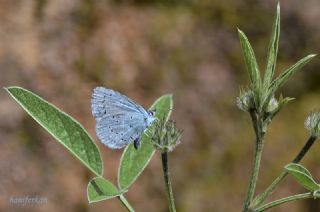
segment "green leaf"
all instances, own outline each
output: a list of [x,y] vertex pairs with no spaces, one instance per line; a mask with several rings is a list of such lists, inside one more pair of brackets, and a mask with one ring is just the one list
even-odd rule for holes
[[270,93],[273,94],[288,81],[289,78],[300,69],[310,61],[316,56],[316,54],[312,54],[305,57],[279,75],[273,82],[270,87]]
[[244,33],[239,29],[238,28],[238,32],[243,53],[247,70],[248,71],[251,83],[252,86],[254,90],[255,98],[256,103],[259,103],[259,96],[261,84],[261,80],[260,73],[257,63],[254,53],[254,52],[250,44],[248,39]]
[[[132,185],[137,178],[142,172],[149,162],[155,151],[155,149],[150,138],[145,134],[149,133],[147,132],[142,135],[140,148],[137,151],[134,147],[132,143],[126,147],[123,153],[120,164],[118,172],[118,184],[121,189],[127,189],[131,185]],[[156,117],[159,119],[167,118],[167,120],[169,119],[171,112],[173,106],[172,95],[165,95],[157,99],[153,104],[150,109],[156,109]]]
[[280,110],[287,104],[291,101],[295,99],[296,98],[288,97],[284,97],[281,95],[280,94],[279,103],[279,110]]
[[118,196],[119,196],[124,192],[118,191],[118,190],[111,182],[107,180],[102,177],[95,177],[97,178],[93,178],[88,184],[87,191],[87,196],[89,203],[97,202],[100,201],[112,198]]
[[75,156],[87,167],[96,175],[101,176],[103,172],[103,168],[101,156],[98,148],[84,128],[75,120],[73,118],[57,108],[37,95],[23,88],[17,87],[10,87],[6,89],[13,98],[21,105],[24,110],[46,130],[60,143],[64,146]]
[[320,185],[315,182],[310,173],[306,168],[299,164],[295,163],[291,163],[287,165],[286,164],[285,168],[296,180],[302,186],[310,191],[315,191],[320,189]]
[[302,59],[278,76],[271,84],[268,91],[267,95],[264,96],[263,103],[263,107],[266,108],[270,100],[275,94],[275,93],[280,87],[284,85],[293,74],[300,69],[305,65],[312,59],[317,55],[313,54],[311,55],[309,55]]
[[271,36],[271,38],[269,44],[269,48],[267,60],[267,65],[264,77],[264,93],[269,91],[267,91],[267,90],[270,85],[271,82],[275,71],[277,55],[278,51],[278,47],[280,31],[280,5],[278,2],[276,15],[274,20],[273,29]]

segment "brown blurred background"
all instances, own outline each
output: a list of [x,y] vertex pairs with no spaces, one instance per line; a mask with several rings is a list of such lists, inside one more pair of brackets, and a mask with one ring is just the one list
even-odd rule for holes
[[[118,90],[147,107],[162,94],[173,93],[174,101],[173,118],[184,132],[181,144],[170,156],[174,192],[178,211],[240,211],[251,170],[253,142],[253,134],[248,116],[236,108],[235,102],[240,86],[249,84],[235,27],[241,28],[248,36],[254,48],[260,67],[264,70],[266,53],[277,1],[249,0],[161,0],[67,0],[0,0],[0,87],[15,85],[24,87],[42,96],[79,120],[96,140],[102,152],[105,167],[104,175],[115,183],[121,151],[112,151],[101,145],[96,138],[94,130],[95,123],[90,111],[90,98],[92,89],[99,85]],[[85,168],[21,109],[5,91],[0,90],[0,211],[125,211],[118,200],[114,199],[89,205],[86,198],[86,186],[92,174]],[[308,136],[303,123],[309,112],[320,107],[320,60],[319,56],[292,78],[282,90],[283,95],[296,98],[278,116],[272,123],[268,132],[257,191],[262,191],[280,172],[282,167],[292,159],[305,142]],[[281,34],[277,69],[278,73],[309,53],[320,53],[320,2],[316,0],[293,1],[283,0],[281,4]],[[127,194],[127,198],[137,211],[168,211],[159,154],[156,154],[149,165]],[[286,204],[269,211],[320,211],[320,201],[308,200]],[[302,162],[313,174],[315,178],[320,180],[320,146],[318,142]],[[273,194],[272,199],[306,191],[288,176],[283,185]],[[9,202],[10,197],[22,196],[47,197],[47,204],[14,205]]]

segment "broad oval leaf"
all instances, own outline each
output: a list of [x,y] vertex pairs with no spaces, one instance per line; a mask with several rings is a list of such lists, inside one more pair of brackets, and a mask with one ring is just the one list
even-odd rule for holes
[[82,126],[82,125],[75,120],[70,116],[32,92],[20,87],[10,87],[6,89],[13,98],[21,105],[24,110],[46,130],[60,143],[65,147],[96,175],[101,176],[103,172],[103,166],[101,156],[98,148],[90,136]]
[[109,199],[118,196],[119,196],[124,192],[118,191],[118,190],[111,182],[107,180],[102,177],[95,177],[97,178],[93,178],[88,184],[87,191],[87,196],[89,203],[91,203]]
[[[131,185],[132,185],[137,178],[142,172],[149,162],[153,155],[155,151],[155,149],[149,137],[144,133],[141,139],[141,147],[137,150],[135,149],[133,143],[127,146],[122,155],[120,164],[118,172],[118,184],[120,189],[127,189]],[[170,116],[173,104],[172,95],[164,95],[155,101],[153,105],[149,109],[156,109],[156,118],[161,119],[165,118],[168,120]]]
[[287,165],[286,164],[285,168],[296,180],[297,182],[305,188],[311,191],[315,191],[320,189],[320,185],[315,182],[310,173],[306,168],[299,164],[293,163],[291,163]]

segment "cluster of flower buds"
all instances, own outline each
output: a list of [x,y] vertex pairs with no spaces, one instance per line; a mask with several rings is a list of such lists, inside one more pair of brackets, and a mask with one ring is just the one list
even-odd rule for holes
[[263,122],[266,124],[270,123],[270,122],[274,117],[283,107],[285,105],[290,101],[294,99],[294,98],[280,96],[278,99],[273,96],[269,98],[264,99],[265,102],[261,108],[258,107],[259,103],[258,104],[259,99],[254,97],[254,92],[250,89],[242,89],[241,88],[239,97],[237,97],[236,102],[238,108],[246,112],[251,112],[249,111],[254,110],[260,113],[261,117],[263,117]]
[[160,150],[162,152],[169,152],[173,150],[180,142],[180,140],[182,132],[181,130],[177,128],[175,122],[171,120],[167,121],[166,119],[160,119],[156,121],[151,130],[151,137],[152,141],[156,148]]

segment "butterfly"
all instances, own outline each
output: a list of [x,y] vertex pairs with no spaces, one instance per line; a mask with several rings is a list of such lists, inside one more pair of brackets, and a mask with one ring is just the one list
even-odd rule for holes
[[92,113],[96,121],[96,134],[103,144],[112,149],[119,149],[128,145],[129,143],[134,142],[134,146],[137,150],[140,146],[141,136],[156,119],[154,110],[147,111],[141,106],[122,94],[116,91],[102,87],[97,87],[93,90],[91,104]]

